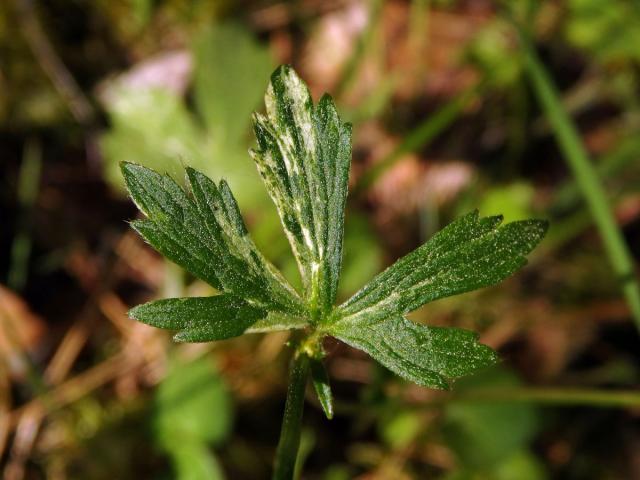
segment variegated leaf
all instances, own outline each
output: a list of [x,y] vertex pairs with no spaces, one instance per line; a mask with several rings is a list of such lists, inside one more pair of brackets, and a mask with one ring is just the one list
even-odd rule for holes
[[526,264],[526,256],[542,240],[547,228],[547,223],[539,220],[524,220],[501,225],[502,217],[490,217],[480,218],[477,210],[456,220],[435,235],[426,243],[399,260],[386,270],[378,275],[352,297],[336,309],[333,316],[340,322],[351,322],[355,317],[382,318],[409,312],[431,301],[496,284],[510,275]]
[[254,115],[254,127],[259,146],[252,154],[277,209],[297,260],[311,310],[316,320],[329,312],[335,300],[342,256],[343,224],[351,150],[351,126],[340,121],[331,97],[324,95],[318,106],[314,107],[308,88],[290,67],[284,65],[274,72],[265,99],[267,116],[259,114]]
[[147,219],[132,222],[132,226],[155,248],[168,258],[221,291],[231,293],[248,300],[254,305],[270,310],[296,315],[303,315],[306,310],[296,292],[284,279],[258,252],[249,236],[235,201],[225,182],[217,186],[207,177],[192,169],[188,169],[187,176],[193,195],[193,199],[170,177],[161,175],[140,165],[124,163],[122,169],[129,192],[141,211],[146,215]]

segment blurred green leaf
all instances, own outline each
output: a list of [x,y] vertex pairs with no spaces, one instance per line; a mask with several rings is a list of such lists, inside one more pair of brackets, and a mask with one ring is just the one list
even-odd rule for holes
[[513,479],[524,480],[542,480],[548,477],[540,461],[534,455],[527,451],[522,450],[513,454],[499,464],[495,469],[493,479],[498,480],[509,480]]
[[179,96],[168,91],[158,89],[148,90],[122,88],[115,92],[114,101],[107,107],[113,127],[102,138],[102,147],[105,158],[105,176],[112,185],[123,188],[122,177],[119,167],[120,162],[139,163],[170,174],[177,180],[183,178],[181,162],[187,162],[194,167],[203,166],[206,160],[202,146],[207,143],[199,127]]
[[293,475],[293,480],[302,480],[302,473],[304,466],[316,443],[316,437],[312,429],[304,429],[301,433],[300,444],[295,462],[295,467]]
[[506,21],[498,17],[489,22],[477,33],[467,47],[466,55],[470,63],[477,67],[482,72],[485,83],[495,88],[507,88],[512,87],[522,75],[523,67],[522,61],[514,47],[512,26]]
[[194,97],[196,109],[201,119],[191,112],[182,96],[167,90],[114,86],[107,97],[109,101],[106,107],[113,127],[103,136],[101,145],[105,159],[105,178],[117,189],[123,188],[117,165],[121,162],[138,163],[162,172],[169,172],[177,181],[182,181],[182,166],[187,164],[212,176],[224,177],[237,193],[241,205],[256,207],[263,205],[266,196],[260,186],[259,175],[246,159],[251,111],[257,104],[268,80],[271,63],[267,49],[258,44],[247,29],[237,24],[220,24],[205,29],[196,39],[192,48],[194,57]]
[[152,422],[156,442],[171,458],[173,469],[173,477],[182,480],[216,480],[225,478],[223,472],[211,448],[224,442],[230,433],[233,419],[232,400],[209,358],[204,357],[191,362],[172,360],[169,373],[158,387],[155,395]]
[[135,20],[136,27],[140,29],[146,26],[149,22],[151,18],[153,11],[154,4],[154,0],[130,0],[131,2],[132,13]]
[[195,65],[194,92],[195,105],[215,143],[233,148],[243,144],[243,136],[247,134],[251,114],[260,100],[272,69],[272,62],[268,51],[248,33],[246,28],[234,22],[210,26],[198,36],[193,46]]
[[391,415],[387,415],[382,421],[380,427],[381,435],[384,441],[393,449],[402,449],[408,447],[422,431],[424,426],[420,414],[414,411],[394,409]]
[[348,466],[340,465],[331,465],[326,471],[323,476],[323,480],[349,480],[353,478],[353,475]]
[[225,477],[216,457],[206,444],[200,442],[180,441],[175,444],[170,452],[175,478],[177,480],[223,480]]
[[[376,235],[365,216],[350,210],[347,214],[348,220],[345,224],[344,243],[344,257],[339,286],[339,297],[346,298],[351,295],[367,281],[379,273],[383,265],[383,250],[378,241]],[[366,251],[366,255],[361,254]]]
[[[539,427],[539,416],[534,406],[525,403],[495,402],[475,402],[471,401],[450,403],[446,408],[445,413],[446,422],[445,430],[449,445],[453,448],[461,462],[467,468],[484,470],[497,468],[502,462],[519,452],[526,449]],[[521,383],[514,374],[499,368],[494,368],[460,380],[455,385],[454,393],[462,395],[475,389],[517,386]]]
[[181,445],[186,442],[218,445],[230,434],[233,416],[232,402],[222,381],[208,358],[202,358],[190,363],[176,361],[172,362],[168,375],[158,387],[154,401],[153,427],[156,439],[161,447],[169,451],[179,451]]
[[640,9],[636,3],[625,0],[610,0],[606,2],[599,0],[569,0],[568,5],[568,11],[566,27],[566,35],[570,42],[594,55],[597,60],[607,63],[614,63],[627,61],[640,60],[640,51],[637,46],[640,45]]
[[548,476],[540,461],[529,452],[523,450],[513,454],[491,469],[485,470],[470,468],[463,468],[455,470],[445,476],[443,480],[545,480]]
[[496,215],[501,214],[506,221],[512,221],[523,220],[529,218],[533,215],[532,209],[532,205],[534,198],[534,189],[531,184],[523,182],[517,182],[506,185],[493,187],[486,192],[480,206],[479,210],[485,215]]

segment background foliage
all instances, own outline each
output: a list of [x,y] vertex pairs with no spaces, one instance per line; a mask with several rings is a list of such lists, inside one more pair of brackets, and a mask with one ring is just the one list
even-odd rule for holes
[[229,182],[259,249],[283,271],[292,284],[301,286],[296,264],[247,150],[251,146],[250,112],[259,110],[270,72],[278,64],[291,63],[310,86],[315,101],[328,90],[345,119],[354,123],[354,151],[346,218],[345,255],[338,297],[342,301],[379,272],[459,216],[478,207],[482,216],[504,213],[506,222],[535,216],[551,220],[548,236],[521,273],[497,287],[438,301],[410,315],[419,324],[472,328],[501,355],[500,367],[457,382],[451,393],[435,392],[403,381],[338,340],[325,344],[336,405],[331,422],[309,394],[301,455],[306,478],[587,479],[640,477],[638,333],[598,229],[556,137],[558,131],[532,82],[527,41],[557,90],[558,105],[577,132],[636,268],[628,278],[636,278],[640,239],[640,107],[638,42],[640,7],[626,0],[574,0],[542,2],[388,0],[284,1],[178,0],[50,1],[12,0],[0,3],[0,247],[0,468],[5,478],[266,478],[270,471],[284,400],[288,351],[282,334],[256,334],[211,345],[174,345],[169,335],[125,318],[128,307],[161,297],[209,295],[209,288],[158,257],[131,232],[124,220],[136,217],[135,207],[124,197],[117,162],[132,161],[165,171],[182,183],[184,164]]

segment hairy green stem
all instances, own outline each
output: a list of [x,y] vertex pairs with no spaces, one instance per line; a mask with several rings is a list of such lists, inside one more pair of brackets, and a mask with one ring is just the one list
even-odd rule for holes
[[309,357],[304,353],[297,350],[291,362],[289,383],[280,437],[276,453],[273,480],[293,480],[301,433],[301,424],[304,406],[305,390],[309,373]]
[[620,283],[637,328],[640,330],[640,285],[634,270],[634,261],[610,208],[605,192],[574,124],[562,106],[557,90],[543,65],[525,34],[522,31],[520,36],[524,52],[526,73],[552,127],[559,145],[579,188],[587,203],[594,221],[600,233],[607,254]]

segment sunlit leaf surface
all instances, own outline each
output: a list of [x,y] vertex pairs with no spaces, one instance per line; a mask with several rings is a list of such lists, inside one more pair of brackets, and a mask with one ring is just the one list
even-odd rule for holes
[[[224,180],[217,183],[192,168],[187,168],[185,190],[170,177],[131,163],[121,164],[129,194],[147,218],[131,224],[157,251],[222,292],[214,297],[158,300],[132,309],[131,316],[147,324],[176,331],[176,341],[211,341],[234,337],[247,332],[305,328],[319,339],[329,334],[363,351],[400,376],[421,385],[447,389],[449,381],[496,362],[496,354],[488,347],[479,343],[477,334],[462,329],[424,326],[410,321],[403,315],[431,301],[498,283],[525,265],[527,255],[545,235],[546,222],[530,219],[501,225],[501,216],[480,218],[476,211],[459,218],[411,253],[378,275],[342,305],[335,307],[342,257],[344,216],[351,151],[351,126],[341,121],[331,98],[326,95],[315,106],[306,85],[289,66],[282,66],[273,73],[265,99],[267,115],[255,114],[254,125],[258,147],[251,152],[269,193],[276,206],[300,270],[304,291],[299,295],[257,249],[248,232],[232,192]],[[318,398],[328,418],[333,414],[330,385],[320,359],[323,354],[318,340],[310,354],[312,377]],[[214,118],[220,113],[212,110],[205,114]]]

